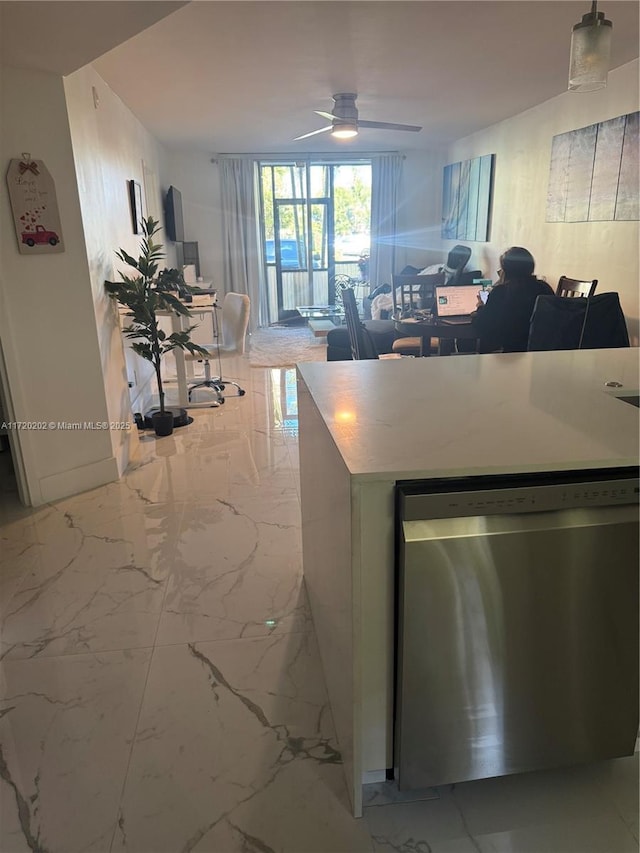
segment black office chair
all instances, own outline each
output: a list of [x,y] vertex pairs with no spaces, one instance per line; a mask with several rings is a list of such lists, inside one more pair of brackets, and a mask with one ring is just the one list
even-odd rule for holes
[[603,293],[589,298],[575,297],[568,299],[545,295],[537,297],[530,323],[528,351],[609,348],[626,347],[630,345],[626,324],[617,293]]
[[460,279],[472,253],[470,247],[459,244],[457,244],[448,253],[445,269],[445,283],[448,285],[456,285],[461,283]]

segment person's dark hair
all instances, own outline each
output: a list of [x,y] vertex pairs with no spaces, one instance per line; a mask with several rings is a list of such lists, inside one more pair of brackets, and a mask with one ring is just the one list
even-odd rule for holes
[[535,263],[533,256],[528,250],[522,247],[511,247],[504,252],[500,258],[500,263],[505,283],[516,283],[526,281],[533,278]]

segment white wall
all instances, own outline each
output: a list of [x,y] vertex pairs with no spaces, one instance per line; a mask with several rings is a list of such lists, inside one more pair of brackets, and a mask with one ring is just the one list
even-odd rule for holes
[[[137,257],[141,236],[133,233],[127,182],[134,179],[142,186],[144,215],[152,215],[164,225],[163,196],[165,157],[163,149],[92,67],[88,66],[64,79],[84,228],[106,399],[108,403],[110,421],[130,420],[132,409],[128,381],[133,382],[138,398],[135,402],[136,410],[148,409],[155,386],[152,364],[134,355],[128,346],[124,350],[115,303],[105,295],[104,280],[118,280],[118,270],[130,275],[133,271],[115,257],[115,251],[120,248]],[[125,469],[137,438],[137,433],[113,433],[114,451],[118,460],[120,474]],[[175,247],[161,230],[158,239],[165,244],[166,257],[162,264],[175,265]]]
[[501,251],[512,245],[526,246],[533,254],[537,261],[536,272],[554,286],[561,274],[580,279],[599,279],[598,292],[618,291],[633,343],[638,346],[639,222],[545,223],[550,154],[553,136],[638,110],[638,84],[639,64],[637,60],[611,72],[606,89],[590,94],[565,93],[514,117],[454,143],[448,150],[446,162],[450,163],[492,153],[496,154],[494,195],[490,243],[470,243],[474,251],[470,266],[477,266],[494,279]]
[[[1,84],[0,150],[5,169],[9,160],[26,152],[45,162],[55,182],[66,252],[29,257],[19,253],[7,193],[0,199],[0,338],[6,362],[8,391],[17,421],[69,422],[110,420],[106,402],[84,237],[62,79],[55,75],[3,66]],[[113,480],[119,475],[108,431],[84,430],[79,431],[43,430],[20,433],[19,442],[29,487],[28,499],[35,505]]]
[[219,169],[217,164],[212,164],[210,155],[181,151],[173,151],[169,153],[167,168],[167,179],[182,193],[185,236],[186,241],[198,241],[201,274],[204,279],[211,281],[220,291],[224,291],[222,252],[222,214],[220,206],[220,190]]
[[431,264],[443,262],[446,251],[441,236],[442,173],[445,160],[445,149],[435,149],[421,152],[415,151],[407,152],[404,160],[400,195],[401,203],[398,213],[398,250],[396,254],[396,271],[399,272],[406,265],[422,268]]

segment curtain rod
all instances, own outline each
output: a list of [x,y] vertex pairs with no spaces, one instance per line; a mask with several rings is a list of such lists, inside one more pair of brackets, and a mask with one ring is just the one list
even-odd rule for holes
[[[350,159],[356,160],[361,159],[369,159],[376,156],[381,156],[398,155],[399,151],[387,151],[365,152],[358,151],[346,155],[341,153],[334,154],[325,152],[319,153],[308,153],[308,152],[297,154],[292,152],[280,153],[245,153],[241,154],[225,153],[218,153],[211,158],[210,162],[215,164],[221,159],[274,160],[272,161],[282,160],[300,162],[312,159],[319,160],[325,159],[330,160],[339,160],[343,162]],[[407,155],[401,154],[403,160]]]

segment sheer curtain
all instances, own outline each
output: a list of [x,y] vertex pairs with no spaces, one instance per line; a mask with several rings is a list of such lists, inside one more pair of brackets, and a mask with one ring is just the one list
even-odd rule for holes
[[249,295],[251,301],[250,322],[249,329],[253,330],[268,323],[266,283],[262,282],[263,276],[258,222],[259,198],[259,178],[257,161],[247,158],[222,158],[219,159],[222,209],[224,213],[222,221],[224,285],[226,292],[233,291]]
[[371,222],[370,283],[371,289],[385,283],[391,284],[391,276],[395,271],[397,210],[399,202],[399,191],[402,168],[403,156],[398,154],[374,155],[372,161]]

